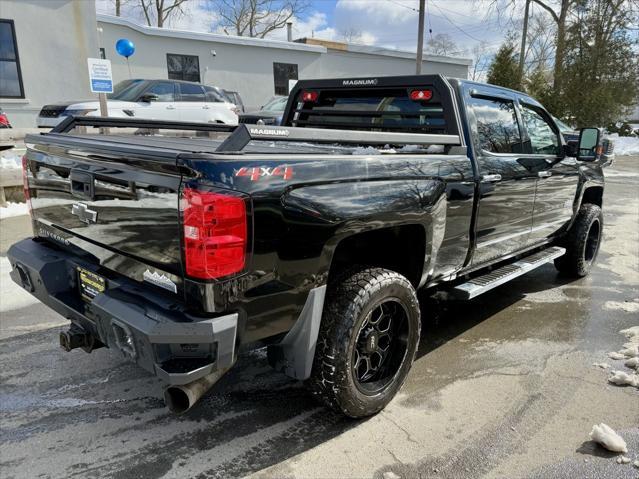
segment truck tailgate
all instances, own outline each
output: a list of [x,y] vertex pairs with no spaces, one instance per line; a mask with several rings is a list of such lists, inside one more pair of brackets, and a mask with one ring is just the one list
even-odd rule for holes
[[164,150],[160,156],[148,151],[100,146],[100,142],[70,137],[58,140],[44,137],[28,137],[29,146],[25,160],[35,235],[49,239],[64,248],[78,249],[94,256],[101,265],[138,281],[146,281],[177,293],[182,281],[182,274],[178,196],[181,176],[176,164],[176,152]]

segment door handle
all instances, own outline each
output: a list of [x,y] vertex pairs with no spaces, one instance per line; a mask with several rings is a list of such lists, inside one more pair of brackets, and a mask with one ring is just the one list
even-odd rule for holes
[[547,178],[552,176],[552,172],[550,171],[539,171],[538,173],[538,177],[541,178]]
[[176,107],[172,105],[168,105],[167,107],[166,105],[166,109],[170,110],[174,110],[175,108]]
[[201,108],[205,109],[209,109],[211,108],[207,105],[205,105]]
[[482,177],[482,181],[485,182],[496,182],[501,181],[502,177],[500,174],[490,174],[488,175],[483,175]]

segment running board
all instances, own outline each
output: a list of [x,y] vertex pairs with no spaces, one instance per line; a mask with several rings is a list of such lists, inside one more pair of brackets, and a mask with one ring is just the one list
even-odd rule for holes
[[455,298],[465,300],[471,299],[494,288],[531,271],[565,254],[565,248],[554,246],[520,259],[512,264],[508,264],[485,274],[458,285],[450,291]]

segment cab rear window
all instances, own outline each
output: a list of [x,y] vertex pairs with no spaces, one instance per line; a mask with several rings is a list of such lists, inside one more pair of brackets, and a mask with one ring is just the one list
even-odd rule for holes
[[[426,100],[411,100],[410,95],[416,88],[395,88],[348,90],[341,89],[312,91],[300,91],[295,108],[292,122],[293,126],[320,128],[344,128],[358,130],[372,130],[402,132],[447,133],[443,107],[432,87],[419,87],[428,90],[432,96]],[[314,101],[303,101],[305,97]]]

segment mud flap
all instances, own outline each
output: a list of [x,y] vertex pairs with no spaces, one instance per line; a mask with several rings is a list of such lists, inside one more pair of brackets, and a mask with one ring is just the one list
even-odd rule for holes
[[313,289],[310,291],[302,311],[296,323],[279,344],[268,346],[268,359],[271,366],[275,369],[295,379],[304,380],[310,377],[321,320],[326,289],[325,285]]

